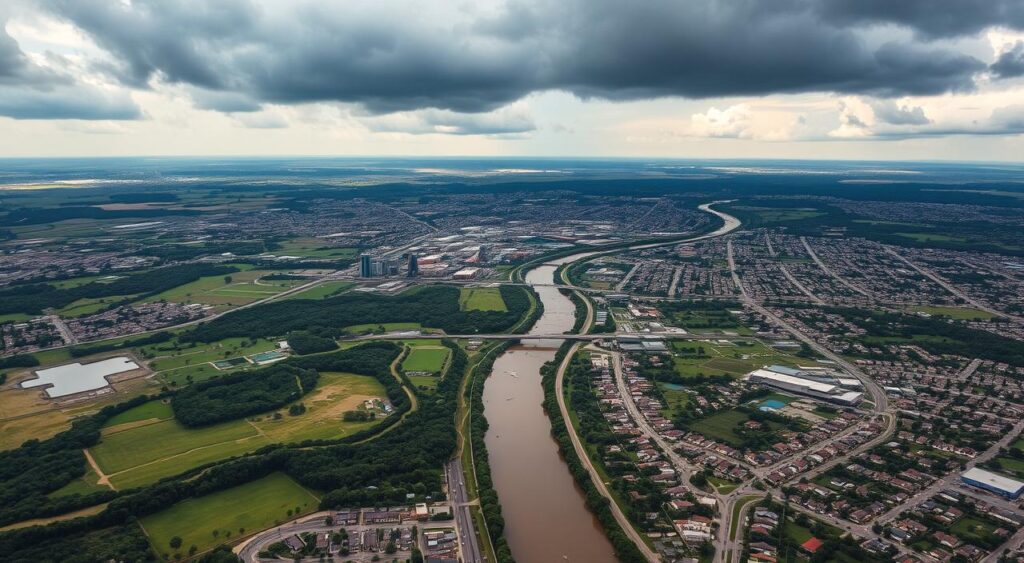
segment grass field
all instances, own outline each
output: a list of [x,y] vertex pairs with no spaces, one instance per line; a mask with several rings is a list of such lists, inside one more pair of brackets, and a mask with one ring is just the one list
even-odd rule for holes
[[258,279],[265,275],[287,273],[275,271],[255,270],[230,273],[230,282],[226,281],[224,276],[207,276],[147,298],[143,301],[150,302],[162,300],[189,304],[196,303],[214,306],[218,310],[224,310],[249,303],[275,295],[292,287],[303,284],[303,280],[281,280],[265,281]]
[[742,439],[734,431],[737,425],[748,420],[749,416],[744,413],[731,409],[725,410],[688,424],[691,429],[713,439],[719,440],[735,447],[739,447]]
[[284,299],[322,299],[342,293],[355,286],[355,283],[340,281],[332,281],[319,284],[309,289],[288,296]]
[[913,312],[920,312],[935,316],[946,316],[956,320],[968,320],[979,319],[987,320],[991,319],[995,316],[982,310],[966,307],[919,306],[916,306],[909,309]]
[[295,238],[278,243],[280,247],[271,252],[276,255],[300,256],[305,257],[322,258],[355,259],[360,249],[352,247],[343,247],[329,246],[325,239],[313,238]]
[[236,487],[178,503],[167,509],[144,518],[140,522],[157,553],[172,557],[176,552],[169,547],[170,541],[174,536],[182,539],[182,546],[178,552],[186,554],[192,545],[200,552],[206,551],[219,544],[232,541],[232,537],[238,537],[264,529],[289,519],[289,514],[298,509],[300,514],[316,510],[320,500],[283,473],[275,473],[261,479]]
[[403,371],[410,372],[418,371],[439,373],[443,368],[450,354],[450,349],[443,347],[428,347],[418,346],[412,348],[402,362]]
[[110,490],[106,486],[97,484],[99,480],[99,476],[95,472],[87,463],[86,465],[86,473],[81,477],[69,483],[63,487],[49,494],[48,497],[53,498],[75,494],[87,494],[99,491]]
[[173,417],[173,413],[169,403],[161,401],[151,401],[144,404],[119,414],[113,417],[106,422],[105,427],[110,427],[128,423],[154,419],[155,420],[165,420]]
[[119,489],[141,486],[183,472],[196,466],[249,452],[269,444],[295,442],[311,439],[336,439],[375,425],[381,420],[357,423],[341,421],[344,411],[360,409],[364,399],[385,397],[383,386],[372,377],[340,373],[326,373],[321,375],[317,388],[299,400],[308,408],[303,415],[288,416],[288,404],[275,412],[282,414],[278,419],[270,413],[244,420],[236,420],[196,429],[187,428],[173,419],[149,422],[152,413],[160,410],[149,402],[122,414],[126,422],[104,428],[101,442],[90,450],[101,470],[110,477],[110,482]]
[[776,209],[760,208],[754,211],[763,222],[781,222],[805,219],[823,216],[824,213],[812,208]]
[[507,311],[507,307],[501,296],[499,288],[462,288],[460,292],[460,310],[466,310],[499,311]]
[[400,331],[419,330],[423,328],[421,324],[409,322],[402,322],[398,323],[370,323],[357,325],[353,325],[343,328],[346,334],[354,335]]
[[1016,478],[1019,479],[1024,478],[1024,460],[1020,460],[1004,456],[995,458],[1001,466],[1001,472]]
[[153,370],[159,372],[190,366],[194,366],[208,362],[238,357],[273,350],[277,348],[276,342],[268,339],[255,339],[236,337],[209,343],[201,343],[194,347],[177,346],[176,341],[143,347],[139,350],[144,358],[148,360],[149,367]]
[[967,239],[960,237],[956,237],[942,234],[917,232],[905,233],[894,233],[899,236],[921,242],[966,242]]
[[662,383],[657,383],[665,398],[665,405],[661,412],[663,416],[670,418],[677,408],[685,407],[690,401],[691,397],[689,392],[680,389],[672,388],[675,387]]
[[[723,375],[740,376],[765,365],[780,364],[793,366],[800,365],[816,365],[812,360],[796,357],[771,348],[755,340],[741,340],[731,344],[720,344],[708,342],[674,341],[671,346],[676,353],[673,359],[677,373],[684,377],[691,377],[700,375],[711,376]],[[700,355],[699,350],[703,349],[704,353]]]

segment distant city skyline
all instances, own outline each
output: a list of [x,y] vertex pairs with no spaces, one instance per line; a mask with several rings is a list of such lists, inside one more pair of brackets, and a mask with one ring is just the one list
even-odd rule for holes
[[553,4],[525,0],[460,4],[378,3],[247,0],[169,3],[90,0],[11,0],[0,6],[0,157],[160,155],[519,156],[1024,161],[1024,3],[1012,0],[974,0],[941,6],[924,0],[842,2],[831,0],[647,2],[639,5],[583,0]]

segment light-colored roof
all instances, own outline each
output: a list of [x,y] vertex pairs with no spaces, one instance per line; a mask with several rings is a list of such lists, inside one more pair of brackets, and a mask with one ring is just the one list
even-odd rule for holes
[[1014,494],[1018,493],[1024,487],[1024,483],[986,470],[974,467],[970,469],[962,474],[962,479],[968,479]]
[[837,386],[830,384],[788,375],[771,370],[765,369],[758,369],[750,373],[750,377],[755,377],[803,387],[820,393],[829,394],[834,394],[837,390]]

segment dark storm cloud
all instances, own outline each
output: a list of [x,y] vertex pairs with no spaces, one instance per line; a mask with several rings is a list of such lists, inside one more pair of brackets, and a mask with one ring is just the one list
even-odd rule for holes
[[1024,41],[1018,41],[1012,49],[1001,54],[995,62],[990,67],[991,72],[998,78],[1011,78],[1024,76]]
[[890,100],[879,100],[870,104],[876,117],[885,122],[894,125],[926,125],[932,122],[927,117],[921,107],[909,106],[901,106]]
[[432,107],[474,113],[492,110],[537,91],[564,90],[580,96],[625,100],[670,96],[695,98],[778,93],[833,92],[879,96],[926,95],[973,89],[974,75],[986,68],[981,61],[935,42],[880,40],[846,24],[896,23],[932,36],[985,27],[996,14],[1016,13],[1008,3],[1002,12],[990,8],[960,27],[932,22],[938,10],[894,9],[887,14],[876,1],[857,11],[826,0],[645,1],[576,0],[550,3],[514,2],[476,17],[460,12],[438,15],[420,4],[300,3],[267,7],[245,0],[210,2],[162,2],[139,0],[128,4],[103,0],[41,0],[54,13],[74,23],[114,56],[121,81],[134,86],[148,85],[153,78],[234,94],[253,103],[358,102],[375,114]]
[[1024,2],[1016,0],[821,0],[817,2],[809,2],[825,20],[844,25],[871,24],[893,24],[910,28],[925,38],[952,37],[974,34],[988,27],[999,26],[1024,30]]

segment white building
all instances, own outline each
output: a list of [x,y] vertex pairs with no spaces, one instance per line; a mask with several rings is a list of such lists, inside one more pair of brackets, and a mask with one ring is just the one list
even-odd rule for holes
[[818,380],[801,377],[798,370],[785,370],[789,373],[784,373],[774,366],[753,371],[746,377],[750,382],[757,383],[782,390],[822,400],[849,406],[853,406],[859,404],[863,398],[863,392],[845,389],[840,385]]

